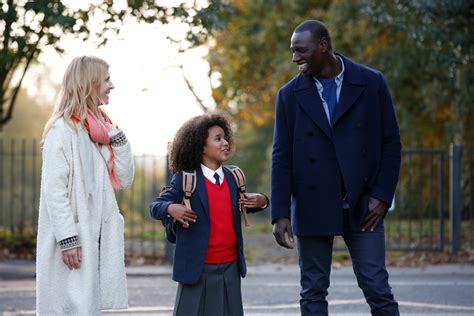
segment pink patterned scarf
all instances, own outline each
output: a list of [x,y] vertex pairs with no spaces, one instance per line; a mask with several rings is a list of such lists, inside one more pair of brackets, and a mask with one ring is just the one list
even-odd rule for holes
[[[100,145],[107,145],[110,152],[110,158],[106,163],[109,176],[113,187],[116,189],[120,188],[121,186],[119,178],[116,173],[115,166],[115,156],[111,145],[107,127],[100,121],[90,109],[88,109],[86,118],[83,125],[88,132],[92,140]],[[71,117],[74,122],[79,123],[81,122],[79,114],[75,112]],[[103,117],[107,123],[112,124],[112,122],[108,116],[101,110],[99,109]]]

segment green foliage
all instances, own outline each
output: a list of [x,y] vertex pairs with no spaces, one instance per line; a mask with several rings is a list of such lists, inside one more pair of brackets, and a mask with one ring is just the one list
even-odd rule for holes
[[[295,1],[274,0],[270,1],[231,1],[235,13],[229,20],[227,28],[216,33],[215,44],[211,49],[209,58],[212,71],[220,75],[221,85],[212,91],[219,108],[224,109],[235,117],[238,127],[236,161],[257,184],[258,188],[267,189],[275,98],[278,89],[298,72],[292,63],[289,48],[291,34],[299,23],[307,19],[319,19],[329,27],[334,50],[356,61],[382,71],[387,78],[397,110],[404,148],[414,147],[447,149],[450,142],[454,140],[470,147],[474,136],[474,125],[468,123],[474,120],[472,84],[474,80],[472,61],[474,54],[474,37],[469,33],[473,24],[473,7],[471,2],[458,0],[374,1],[369,0]],[[471,158],[468,173],[473,173],[474,159]]]
[[245,171],[249,182],[249,189],[264,192],[269,192],[269,175],[275,99],[278,89],[296,73],[297,68],[291,64],[290,41],[292,30],[303,20],[311,17],[323,19],[331,1],[308,1],[259,0],[255,1],[231,1],[234,12],[224,30],[216,32],[214,45],[211,49],[209,59],[212,71],[219,74],[221,78],[221,85],[213,90],[213,95],[219,108],[228,111],[234,118],[238,127],[236,153],[232,161]]
[[22,230],[12,231],[0,226],[0,259],[9,259],[13,258],[22,259],[33,259],[35,255],[36,247],[36,231],[31,230],[29,226],[25,226]]
[[469,27],[473,21],[473,6],[465,1],[430,1],[422,0],[406,2],[396,1],[365,1],[335,2],[328,14],[329,25],[338,47],[355,59],[382,71],[388,79],[398,111],[404,144],[409,146],[426,147],[446,147],[453,139],[458,142],[467,144],[468,136],[467,120],[472,118],[472,95],[468,82],[474,75],[474,69],[469,63],[474,57],[474,39],[469,33]]
[[[201,44],[211,36],[214,29],[222,28],[225,23],[225,19],[230,13],[228,6],[221,1],[209,1],[208,7],[202,7],[194,2],[184,1],[180,4],[175,6],[161,6],[154,0],[128,0],[122,9],[111,0],[106,0],[98,4],[83,4],[81,9],[73,9],[67,6],[60,0],[44,1],[46,0],[30,1],[2,0],[0,10],[0,27],[2,31],[0,38],[0,128],[12,118],[14,105],[24,77],[29,67],[43,51],[47,47],[53,47],[58,53],[63,51],[60,40],[64,35],[71,34],[83,40],[94,39],[99,46],[104,45],[111,36],[117,35],[124,20],[132,18],[140,22],[165,24],[175,20],[181,21],[189,26],[185,41],[187,46],[193,46]],[[16,73],[20,73],[20,78],[15,84],[12,80]],[[93,22],[101,21],[98,26],[91,27]]]

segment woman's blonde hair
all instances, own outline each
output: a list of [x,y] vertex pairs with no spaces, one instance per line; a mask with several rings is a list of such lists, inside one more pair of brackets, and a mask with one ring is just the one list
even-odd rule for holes
[[73,59],[69,65],[64,75],[59,96],[56,103],[52,114],[45,126],[42,137],[44,141],[47,134],[56,120],[62,117],[67,123],[71,123],[71,116],[74,112],[78,113],[83,122],[87,113],[87,108],[91,109],[97,116],[98,106],[102,103],[97,97],[97,92],[101,83],[107,79],[109,75],[109,65],[102,59],[92,56],[81,56]]

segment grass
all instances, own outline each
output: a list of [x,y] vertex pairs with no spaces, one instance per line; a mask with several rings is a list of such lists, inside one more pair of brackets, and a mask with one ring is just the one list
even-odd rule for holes
[[[427,254],[432,254],[438,249],[440,231],[438,219],[409,220],[393,218],[389,216],[385,221],[386,243],[389,256],[395,260],[399,257],[406,256],[407,251],[416,251],[421,254],[425,249]],[[36,243],[36,228],[25,225],[12,231],[9,227],[0,226],[0,258],[34,258]],[[264,253],[274,244],[272,233],[272,226],[267,216],[250,216],[251,226],[243,228],[244,235],[250,238],[254,235],[254,244],[246,244],[248,261],[265,259]],[[163,242],[165,238],[162,223],[143,216],[130,216],[126,217],[125,233],[126,239],[133,240],[135,244],[143,242]],[[462,249],[474,249],[474,220],[461,222]],[[336,242],[336,249],[343,251],[334,251],[334,260],[347,260],[349,256],[342,241],[337,237]],[[445,220],[444,226],[445,250],[449,250],[450,244],[449,221]]]
[[7,259],[11,258],[24,259],[33,259],[35,255],[36,249],[36,232],[29,228],[25,227],[21,230],[13,231],[9,229],[4,227],[0,227],[0,259]]
[[[440,227],[438,219],[418,219],[410,220],[404,219],[400,220],[389,216],[384,222],[385,228],[386,242],[388,247],[399,248],[413,249],[418,247],[425,248],[435,248],[439,245]],[[270,222],[267,218],[257,218],[253,217],[251,221],[251,225],[244,228],[244,234],[272,233],[272,226]],[[474,231],[472,230],[473,224],[471,221],[462,221],[461,226],[461,235],[464,249],[474,248]],[[444,226],[445,246],[449,245],[449,221],[445,219]]]

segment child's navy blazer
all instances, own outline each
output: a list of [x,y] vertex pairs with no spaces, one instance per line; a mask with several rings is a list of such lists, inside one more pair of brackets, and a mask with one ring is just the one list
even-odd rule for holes
[[[197,170],[197,184],[196,189],[191,198],[191,208],[196,214],[197,218],[195,223],[190,223],[189,228],[183,228],[181,224],[177,224],[176,241],[173,269],[173,280],[185,284],[193,284],[197,282],[202,274],[210,233],[210,227],[208,198],[204,176],[200,167]],[[150,205],[150,213],[152,217],[158,220],[165,220],[168,215],[167,209],[170,204],[181,203],[183,199],[182,182],[182,173],[180,172],[174,175],[171,182],[171,188],[153,201]],[[232,174],[225,168],[223,168],[226,180],[230,190],[233,213],[234,227],[236,234],[238,246],[238,263],[241,276],[245,278],[246,272],[246,266],[244,254],[244,249],[241,224],[241,215],[238,206],[238,202],[239,196],[236,182]],[[246,210],[251,213],[260,211],[264,208],[251,208]]]

